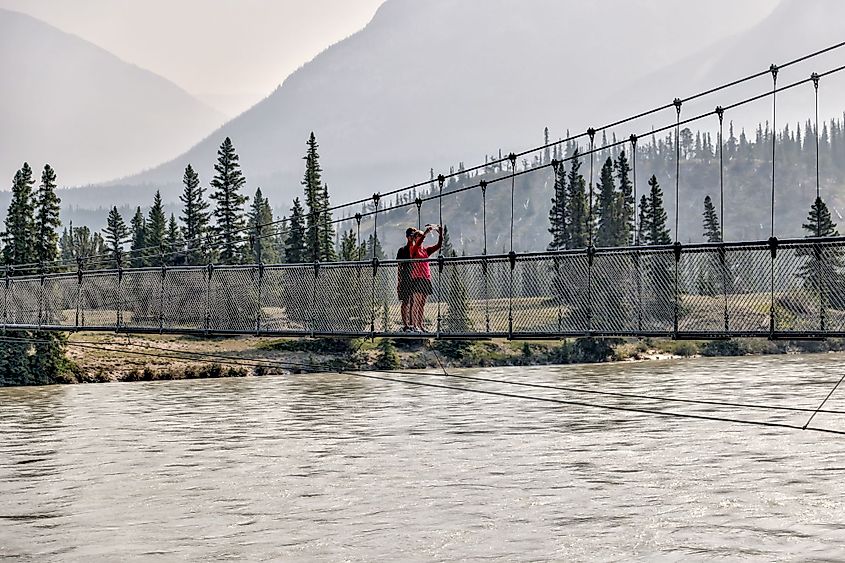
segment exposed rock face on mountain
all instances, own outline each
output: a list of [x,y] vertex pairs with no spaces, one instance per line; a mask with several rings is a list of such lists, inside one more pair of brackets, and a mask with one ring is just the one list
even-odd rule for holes
[[58,171],[60,184],[74,184],[101,181],[153,166],[188,148],[223,121],[223,116],[195,99],[172,83],[152,73],[122,61],[94,45],[23,14],[0,9],[0,74],[4,77],[0,95],[0,173],[9,180],[26,159],[35,169],[48,162]]

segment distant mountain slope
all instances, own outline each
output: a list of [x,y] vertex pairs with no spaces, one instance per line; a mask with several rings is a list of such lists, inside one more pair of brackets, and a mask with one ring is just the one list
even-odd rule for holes
[[183,151],[222,122],[223,116],[195,99],[172,83],[152,73],[122,61],[98,47],[28,16],[0,9],[0,75],[4,76],[0,96],[0,178],[10,178],[25,159],[37,168],[47,161],[56,169],[62,184],[77,184],[106,180],[133,170],[141,170]]
[[[585,1],[577,0],[387,0],[364,30],[326,50],[291,76],[265,100],[227,124],[185,154],[149,172],[113,183],[120,186],[145,186],[144,191],[170,183],[169,199],[173,199],[185,164],[192,163],[207,183],[218,144],[231,135],[252,189],[258,184],[279,204],[298,193],[305,143],[310,131],[316,132],[331,194],[338,201],[427,177],[430,166],[439,171],[461,161],[476,163],[501,148],[506,151],[540,144],[544,125],[550,127],[553,138],[594,124],[590,120],[616,118],[639,108],[622,92],[640,76],[652,73],[726,33],[724,9],[736,2],[717,0],[684,8],[693,21],[680,21],[674,0]],[[772,0],[746,1],[740,9],[771,6]],[[613,103],[605,102],[614,93]]]
[[[728,38],[645,77],[633,84],[629,91],[630,99],[638,106],[654,105],[657,100],[669,102],[676,96],[685,96],[765,69],[771,64],[781,65],[794,59],[845,41],[845,28],[841,25],[845,17],[845,3],[840,0],[782,0],[773,12],[746,32]],[[718,104],[722,106],[772,90],[772,78],[767,74],[725,93],[706,97],[684,108],[684,116],[690,116],[711,110]],[[803,122],[813,114],[813,87],[808,83],[778,95],[777,119],[779,124],[790,123],[793,129],[796,120]],[[776,81],[779,87],[808,78],[812,72],[821,72],[845,65],[845,47],[780,70]],[[842,101],[845,90],[845,71],[820,80],[820,113],[822,118],[842,115],[845,105]],[[726,113],[724,119],[736,122],[738,135],[740,126],[752,131],[759,122],[771,121],[772,111],[771,97]],[[717,126],[714,118],[711,126]]]

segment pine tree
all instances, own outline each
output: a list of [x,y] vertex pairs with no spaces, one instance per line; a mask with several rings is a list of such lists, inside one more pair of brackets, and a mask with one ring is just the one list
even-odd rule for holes
[[637,235],[638,243],[641,245],[647,244],[647,239],[649,228],[649,218],[651,214],[651,211],[649,207],[649,201],[645,194],[640,197]]
[[238,156],[229,137],[225,138],[218,151],[218,158],[215,167],[215,175],[210,185],[214,190],[209,197],[217,203],[213,213],[216,220],[214,230],[220,249],[220,261],[224,264],[233,264],[242,261],[242,243],[245,226],[243,211],[243,206],[248,198],[240,193],[246,182],[241,170]]
[[61,224],[59,217],[61,200],[56,196],[56,173],[47,163],[42,172],[41,181],[35,199],[36,214],[35,221],[36,240],[35,245],[36,260],[40,262],[48,262],[55,261],[58,257],[58,234],[57,230]]
[[722,242],[720,223],[710,196],[706,195],[704,201],[703,223],[704,227],[704,236],[707,242],[712,243]]
[[[138,206],[130,224],[132,240],[131,245],[131,260],[130,262],[132,267],[143,267],[149,265],[146,248],[147,244],[146,229],[146,221],[142,213],[140,206]],[[71,240],[72,238],[72,226],[71,228]]]
[[165,247],[167,255],[164,262],[169,265],[176,266],[184,264],[185,257],[184,250],[184,242],[176,219],[175,214],[171,213],[165,237]]
[[335,230],[332,221],[332,215],[330,211],[330,202],[328,185],[324,183],[321,198],[321,224],[319,233],[321,260],[326,261],[331,261],[337,258],[333,242],[335,235]]
[[342,235],[340,247],[340,261],[356,261],[360,259],[360,252],[355,233],[352,228],[348,231],[344,231]]
[[619,209],[613,175],[613,161],[608,156],[601,170],[599,188],[598,207],[597,211],[598,217],[598,226],[596,240],[596,245],[600,247],[612,247],[618,245],[619,229],[617,213]]
[[548,230],[552,236],[552,240],[547,249],[551,251],[561,250],[569,247],[568,216],[569,209],[567,205],[566,192],[566,176],[564,167],[562,161],[555,170],[554,191],[551,201],[551,208],[549,212],[549,218],[550,226]]
[[322,170],[319,162],[318,145],[314,134],[312,131],[307,142],[307,151],[304,159],[306,163],[304,176],[302,183],[304,188],[306,212],[306,240],[308,261],[332,260],[334,252],[332,241],[334,236],[329,211],[329,201],[327,188],[322,182],[321,176]]
[[34,262],[36,258],[35,251],[35,242],[36,238],[34,214],[34,200],[32,192],[34,181],[32,177],[32,171],[28,164],[24,163],[21,169],[15,174],[12,187],[11,200],[5,221],[5,231],[3,235],[4,246],[3,251],[5,262],[9,264],[24,264]]
[[618,156],[614,164],[615,173],[619,183],[618,206],[617,216],[618,218],[618,234],[617,245],[630,245],[633,241],[633,237],[635,206],[632,181],[630,176],[631,172],[631,168],[628,162],[624,149]]
[[652,245],[668,245],[672,242],[670,236],[669,231],[666,225],[668,218],[667,214],[663,206],[663,194],[655,175],[652,175],[648,182],[650,189],[648,200],[648,210],[646,236],[645,244]]
[[161,255],[168,251],[165,247],[167,223],[160,194],[157,190],[154,196],[153,204],[148,214],[145,232],[147,246],[151,248],[150,253],[151,257],[150,262],[152,266],[159,266],[163,265]]
[[277,263],[278,255],[272,239],[273,231],[273,223],[272,211],[268,199],[263,196],[260,187],[255,193],[250,209],[248,225],[253,243],[253,258],[256,263]]
[[569,210],[568,214],[569,224],[567,224],[569,248],[586,248],[589,243],[589,219],[585,180],[579,171],[581,164],[576,148],[571,161],[571,166],[567,181],[567,203]]
[[[833,287],[841,287],[843,280],[841,272],[845,262],[842,251],[834,248],[817,246],[813,248],[800,248],[796,250],[796,255],[808,257],[807,261],[801,268],[798,274],[804,281],[804,287],[814,292],[827,296]],[[826,203],[818,196],[811,207],[806,222],[801,227],[808,233],[806,237],[835,237],[839,234]],[[837,302],[842,298],[836,298],[837,306],[843,305]],[[840,292],[835,291],[833,296],[838,296]],[[825,301],[830,299],[826,296]]]
[[203,197],[205,190],[201,187],[198,175],[189,163],[185,170],[183,178],[184,191],[179,197],[184,207],[180,219],[183,225],[183,235],[186,242],[186,262],[190,265],[202,264],[208,260],[208,252],[204,247],[209,228],[210,214],[208,210],[209,204]]
[[301,263],[306,261],[307,255],[307,248],[305,238],[306,234],[304,212],[299,199],[295,197],[291,211],[287,236],[285,240],[285,255],[287,263]]
[[110,211],[107,218],[107,226],[104,230],[107,248],[114,262],[115,267],[122,264],[123,252],[123,244],[129,236],[130,232],[122,217],[118,211],[116,205]]

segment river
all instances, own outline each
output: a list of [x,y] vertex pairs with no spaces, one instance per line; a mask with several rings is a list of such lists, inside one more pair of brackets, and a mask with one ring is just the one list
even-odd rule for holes
[[[448,378],[432,374],[395,374],[391,378],[465,388],[459,391],[338,374],[0,389],[0,557],[16,561],[231,560],[358,561],[371,560],[677,560],[682,559],[843,560],[845,550],[845,435],[708,420],[686,419],[477,393],[482,391],[803,426],[811,413],[591,394],[583,390],[815,409],[842,375],[845,355],[818,355],[696,359],[596,365],[456,370],[459,375],[501,380],[496,382]],[[845,431],[845,385],[829,401],[813,421],[812,426]],[[511,381],[571,388],[567,390],[513,386]]]

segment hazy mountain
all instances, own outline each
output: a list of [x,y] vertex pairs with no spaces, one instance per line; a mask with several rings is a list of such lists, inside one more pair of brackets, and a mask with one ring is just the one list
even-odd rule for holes
[[10,181],[16,169],[26,160],[36,169],[48,161],[56,170],[61,184],[75,184],[82,181],[103,180],[154,165],[186,149],[225,120],[221,114],[198,101],[172,83],[150,72],[124,62],[94,45],[20,13],[0,9],[0,74],[5,78],[0,93],[0,173]]
[[[845,4],[839,0],[782,0],[774,11],[746,32],[729,37],[637,81],[629,91],[631,100],[639,107],[643,108],[669,102],[676,96],[684,97],[765,69],[771,64],[781,65],[794,59],[845,41],[841,22],[845,19]],[[683,108],[683,116],[687,117],[713,110],[716,105],[726,105],[772,90],[771,74],[761,77],[725,92],[705,97]],[[813,87],[809,83],[778,94],[777,120],[779,124],[803,122],[813,115]],[[845,47],[778,71],[777,85],[781,87],[809,77],[812,72],[820,73],[842,66],[845,55]],[[845,106],[840,100],[845,92],[845,71],[822,79],[820,85],[820,114],[822,118],[841,116]],[[735,121],[738,133],[741,126],[749,130],[772,118],[772,100],[768,98],[725,113],[725,119]],[[715,116],[710,123],[714,129],[718,124]]]
[[[112,197],[127,201],[169,184],[168,199],[174,200],[185,164],[192,163],[206,183],[210,178],[217,147],[225,136],[232,136],[251,188],[260,185],[275,204],[285,203],[301,190],[302,157],[309,132],[316,132],[329,189],[336,202],[427,177],[430,166],[439,172],[460,161],[475,163],[500,150],[516,150],[542,143],[544,125],[550,127],[553,138],[641,108],[626,95],[629,85],[724,36],[771,9],[774,0],[757,0],[740,4],[719,0],[679,8],[673,0],[590,1],[570,0],[388,0],[365,29],[325,51],[292,75],[265,100],[219,129],[185,154],[149,172],[119,181]],[[743,17],[727,17],[727,10],[743,10]],[[147,185],[127,191],[124,186]]]

